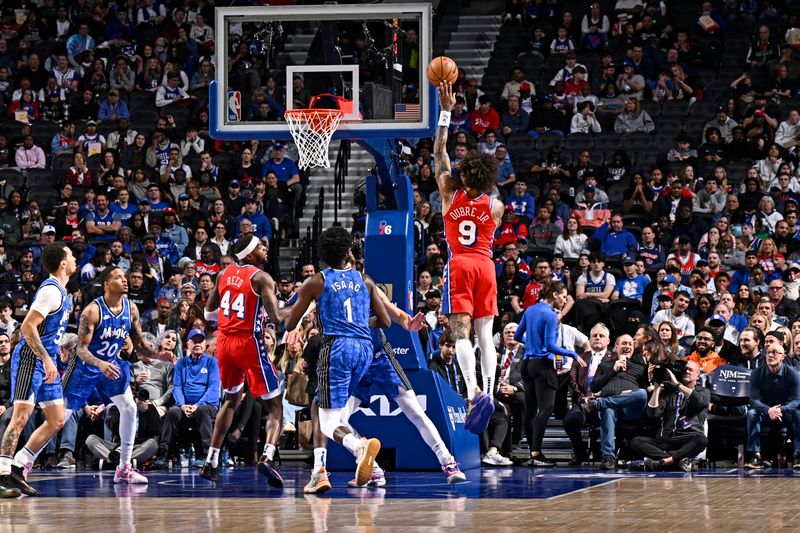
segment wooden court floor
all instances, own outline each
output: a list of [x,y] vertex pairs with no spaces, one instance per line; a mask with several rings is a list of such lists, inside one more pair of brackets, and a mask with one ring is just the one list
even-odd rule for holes
[[[497,487],[510,497],[498,497],[482,475],[480,492],[491,497],[470,497],[453,490],[442,497],[429,493],[417,498],[409,497],[409,483],[399,497],[392,497],[392,489],[344,489],[338,496],[335,490],[330,497],[304,496],[294,489],[277,493],[264,493],[263,497],[239,497],[234,488],[223,497],[193,477],[182,477],[180,494],[185,494],[189,483],[192,497],[169,496],[171,480],[156,481],[163,489],[153,492],[151,487],[106,486],[108,496],[67,496],[68,491],[60,491],[58,496],[0,500],[0,532],[123,532],[218,531],[222,532],[403,531],[608,531],[619,532],[682,531],[765,532],[800,531],[800,476],[683,476],[661,477],[640,475],[596,480],[597,484],[547,498],[511,496],[515,491],[523,496],[553,483],[556,478],[547,471],[528,475],[525,483],[517,476],[496,477]],[[577,471],[576,477],[594,475]],[[426,483],[416,488],[425,492]]]

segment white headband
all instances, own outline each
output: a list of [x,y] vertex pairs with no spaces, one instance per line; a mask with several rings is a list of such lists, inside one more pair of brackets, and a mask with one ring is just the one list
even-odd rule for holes
[[260,242],[258,238],[254,236],[251,236],[251,240],[245,249],[244,249],[235,255],[240,261],[242,260],[255,250],[259,243]]

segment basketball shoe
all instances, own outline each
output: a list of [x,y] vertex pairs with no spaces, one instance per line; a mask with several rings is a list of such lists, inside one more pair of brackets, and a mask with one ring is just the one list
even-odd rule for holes
[[331,489],[331,484],[328,478],[327,473],[324,467],[312,472],[311,478],[305,486],[303,490],[303,494],[322,494]]
[[280,471],[274,465],[274,461],[268,460],[266,455],[262,455],[257,465],[258,471],[267,478],[267,481],[269,485],[275,488],[284,488],[284,482]]
[[494,402],[491,396],[480,391],[478,391],[470,402],[465,419],[465,429],[475,434],[479,435],[486,431],[491,417],[495,409]]
[[147,484],[149,480],[130,465],[121,466],[121,465],[116,467],[114,478],[114,482],[117,483],[125,482],[129,484]]
[[356,458],[357,464],[355,480],[358,486],[365,486],[372,478],[375,460],[381,448],[381,444],[379,440],[374,438],[366,439],[362,439],[363,445],[358,449]]

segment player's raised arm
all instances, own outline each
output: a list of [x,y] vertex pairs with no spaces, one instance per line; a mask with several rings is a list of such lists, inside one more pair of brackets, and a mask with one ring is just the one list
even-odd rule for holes
[[286,327],[287,331],[291,331],[295,330],[302,319],[311,302],[319,298],[322,293],[324,286],[324,280],[322,274],[318,273],[313,276],[306,279],[298,290],[296,302],[291,306],[288,318],[286,320]]
[[455,103],[455,97],[452,91],[452,86],[447,82],[441,82],[438,89],[440,108],[440,115],[435,137],[433,154],[435,167],[436,179],[443,204],[443,208],[446,201],[449,205],[451,194],[457,189],[457,185],[453,180],[451,176],[451,169],[449,157],[447,150],[448,133],[450,121],[450,113]]
[[[92,303],[83,310],[80,316],[79,323],[78,334],[77,354],[86,364],[97,367],[108,379],[113,380],[118,378],[120,374],[117,367],[109,362],[101,360],[93,355],[88,348],[93,336],[94,331],[100,320],[100,312],[97,304]],[[133,324],[133,313],[131,319]]]
[[136,351],[142,355],[148,358],[171,362],[174,354],[170,351],[166,350],[161,352],[151,342],[144,338],[140,323],[140,315],[136,304],[129,301],[131,317],[131,325],[129,335]]

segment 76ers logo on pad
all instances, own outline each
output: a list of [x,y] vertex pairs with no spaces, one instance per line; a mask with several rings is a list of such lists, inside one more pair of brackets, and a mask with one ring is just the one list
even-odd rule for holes
[[241,120],[241,93],[238,91],[228,91],[227,96],[227,120],[230,122],[237,122]]
[[392,226],[387,223],[386,221],[381,221],[379,225],[379,235],[390,235],[392,232]]

